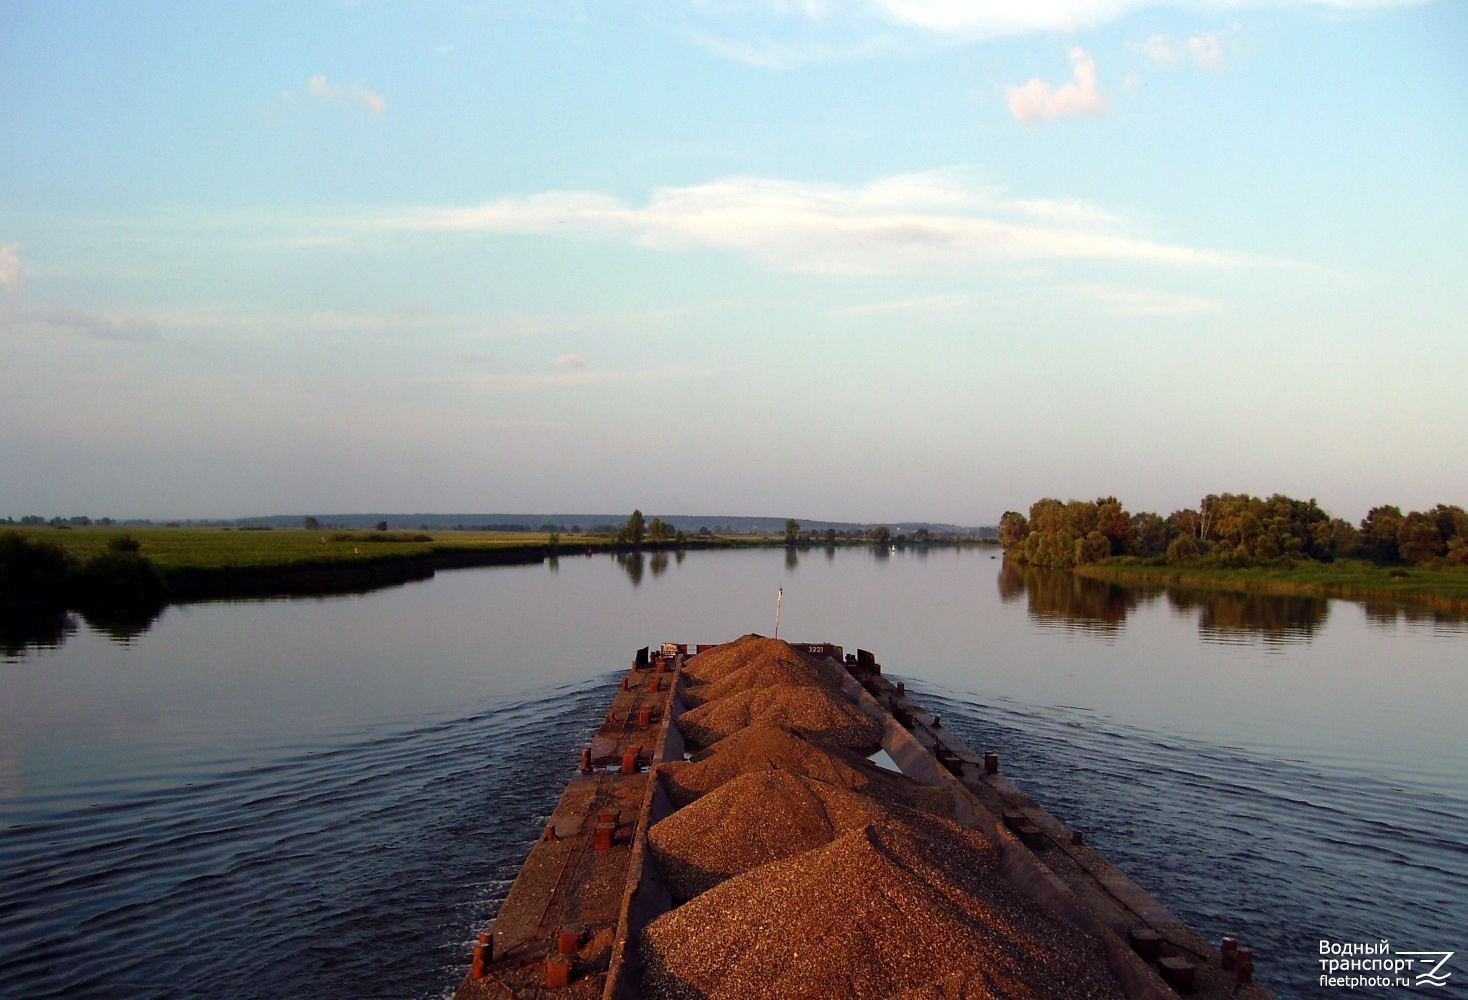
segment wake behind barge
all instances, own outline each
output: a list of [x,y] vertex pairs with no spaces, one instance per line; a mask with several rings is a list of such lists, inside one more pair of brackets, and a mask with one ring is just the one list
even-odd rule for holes
[[[667,968],[646,969],[648,926],[686,902],[673,894],[679,883],[661,870],[648,831],[689,804],[675,776],[693,748],[677,721],[702,701],[696,669],[701,654],[763,639],[747,637],[721,646],[671,643],[640,649],[591,745],[581,749],[578,772],[572,777],[488,932],[479,934],[470,969],[454,1000],[521,997],[640,1000],[645,997],[712,995],[691,983],[668,989]],[[993,867],[1023,906],[1036,908],[1085,940],[1097,975],[1109,981],[1106,995],[1134,1000],[1176,1000],[1178,996],[1267,1000],[1272,996],[1253,981],[1253,953],[1229,937],[1216,949],[1084,842],[1084,836],[1055,819],[1001,773],[997,754],[974,752],[907,696],[903,682],[889,682],[871,652],[848,653],[832,643],[779,644],[823,672],[833,698],[856,710],[880,735],[880,747],[908,782],[936,800],[952,821],[980,834],[997,858]],[[853,970],[832,964],[828,988],[788,984],[760,987],[759,996],[890,995],[917,1000],[966,1000],[971,997],[1075,995],[1059,979],[1009,987],[1004,976],[975,977],[948,969],[941,960],[885,974],[913,990],[871,993],[847,981]],[[784,934],[778,909],[766,915],[772,936]],[[797,901],[800,914],[823,905],[819,898]],[[774,867],[755,868],[735,878],[757,880]],[[789,933],[804,934],[791,914]],[[690,732],[707,737],[707,731],[689,723]],[[799,826],[805,816],[779,817]],[[724,988],[723,995],[756,995]]]

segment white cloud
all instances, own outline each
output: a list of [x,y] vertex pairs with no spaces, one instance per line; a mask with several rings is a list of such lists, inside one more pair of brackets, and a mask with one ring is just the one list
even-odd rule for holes
[[1079,290],[1093,300],[1109,306],[1119,315],[1132,316],[1164,316],[1193,314],[1216,310],[1220,307],[1217,302],[1203,298],[1159,291],[1122,288],[1100,285],[1086,285]]
[[[319,103],[336,105],[363,110],[374,116],[382,116],[386,107],[385,99],[377,92],[359,86],[344,86],[329,82],[325,75],[319,74],[308,79],[306,93]],[[289,90],[281,94],[282,100],[289,104],[298,104],[297,99]]]
[[149,318],[125,315],[112,315],[54,306],[21,304],[10,306],[0,306],[0,333],[13,334],[33,334],[47,336],[56,333],[70,334],[108,342],[156,342],[162,339],[158,324]]
[[966,309],[970,303],[970,296],[963,294],[945,294],[923,297],[847,306],[829,310],[828,315],[835,318],[857,317],[898,313],[929,313],[938,314],[951,313]]
[[1006,87],[1006,93],[1011,113],[1016,120],[1029,124],[1048,122],[1065,115],[1104,115],[1110,111],[1109,99],[1098,90],[1095,61],[1083,50],[1078,47],[1070,49],[1069,55],[1074,71],[1074,81],[1054,89],[1038,76],[1021,86]]
[[552,191],[525,197],[500,198],[471,208],[426,208],[403,215],[367,219],[367,226],[425,231],[541,234],[619,240],[661,251],[715,250],[736,253],[776,270],[832,274],[901,273],[940,267],[968,269],[1001,263],[1071,260],[1107,260],[1179,266],[1234,266],[1251,262],[1240,255],[1153,241],[1129,231],[1115,216],[1080,201],[1008,198],[995,189],[974,185],[958,170],[886,177],[857,187],[744,176],[721,179],[697,186],[658,188],[645,205],[634,205],[606,194],[583,191]]
[[0,244],[0,294],[10,294],[19,291],[23,283],[23,270],[21,257],[22,247],[20,243]]
[[1222,45],[1218,36],[1210,33],[1201,33],[1188,39],[1187,45],[1196,62],[1200,65],[1217,71],[1224,67],[1224,54]]
[[560,366],[570,368],[579,368],[583,367],[588,363],[588,359],[585,355],[574,353],[562,354],[558,359],[556,363]]
[[1132,47],[1146,55],[1156,66],[1165,67],[1174,65],[1178,59],[1178,54],[1171,39],[1165,34],[1154,34],[1142,43],[1133,43]]

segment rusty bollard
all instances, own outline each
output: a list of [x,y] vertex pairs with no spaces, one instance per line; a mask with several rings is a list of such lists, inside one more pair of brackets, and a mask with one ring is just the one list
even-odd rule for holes
[[565,956],[552,956],[545,959],[544,974],[544,985],[548,988],[559,988],[569,986],[571,978],[571,960]]
[[629,682],[629,678],[624,677],[622,681],[620,686],[620,690],[624,691],[628,691],[630,689]]
[[899,680],[896,684],[896,696],[900,698],[905,697],[905,683]]
[[484,977],[486,970],[486,947],[484,943],[476,943],[473,948],[473,957],[471,969],[471,978],[478,981]]
[[999,773],[999,761],[998,754],[993,752],[986,752],[984,756],[984,774],[993,775]]
[[641,746],[628,746],[624,752],[620,769],[622,774],[636,774],[641,770],[639,761]]
[[542,841],[552,843],[559,842],[560,839],[556,831],[554,824],[548,824],[545,828]]
[[1225,936],[1222,940],[1220,951],[1221,957],[1221,969],[1235,969],[1237,954],[1238,944],[1237,938],[1230,936]]
[[637,723],[639,727],[646,727],[652,724],[654,711],[653,706],[644,704],[638,709]]
[[614,812],[600,813],[594,832],[593,849],[599,851],[610,850],[614,844],[616,830],[618,823],[618,814]]
[[651,689],[653,693],[657,693],[663,691],[663,680],[659,677],[654,677]]
[[1251,947],[1239,946],[1236,952],[1237,978],[1238,984],[1245,985],[1252,983],[1252,976],[1254,965]]
[[581,947],[582,936],[579,931],[571,931],[563,930],[557,933],[556,944],[558,953],[564,955],[577,953]]
[[1082,846],[1084,843],[1084,837],[1082,831],[1078,830],[1072,830],[1071,835],[1071,844],[1074,846]]
[[585,746],[580,752],[580,759],[579,770],[583,773],[587,773],[592,770],[591,755],[591,749]]

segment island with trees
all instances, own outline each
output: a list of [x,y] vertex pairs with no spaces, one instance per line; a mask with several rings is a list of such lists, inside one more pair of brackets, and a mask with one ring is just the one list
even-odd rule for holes
[[1047,497],[1031,505],[1028,515],[1008,510],[1001,519],[998,531],[1008,562],[1059,569],[1099,578],[1367,598],[1394,598],[1418,601],[1453,610],[1468,610],[1468,513],[1460,506],[1440,504],[1428,510],[1404,512],[1393,504],[1374,507],[1357,525],[1329,514],[1314,499],[1300,500],[1278,494],[1267,498],[1228,493],[1207,495],[1198,506],[1168,513],[1129,512],[1116,497],[1063,501]]

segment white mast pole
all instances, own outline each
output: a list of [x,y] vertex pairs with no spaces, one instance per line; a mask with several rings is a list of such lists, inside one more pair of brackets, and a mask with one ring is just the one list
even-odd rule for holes
[[783,596],[783,588],[777,589],[777,607],[775,619],[775,625],[774,638],[778,639],[779,635],[779,631],[781,607]]

